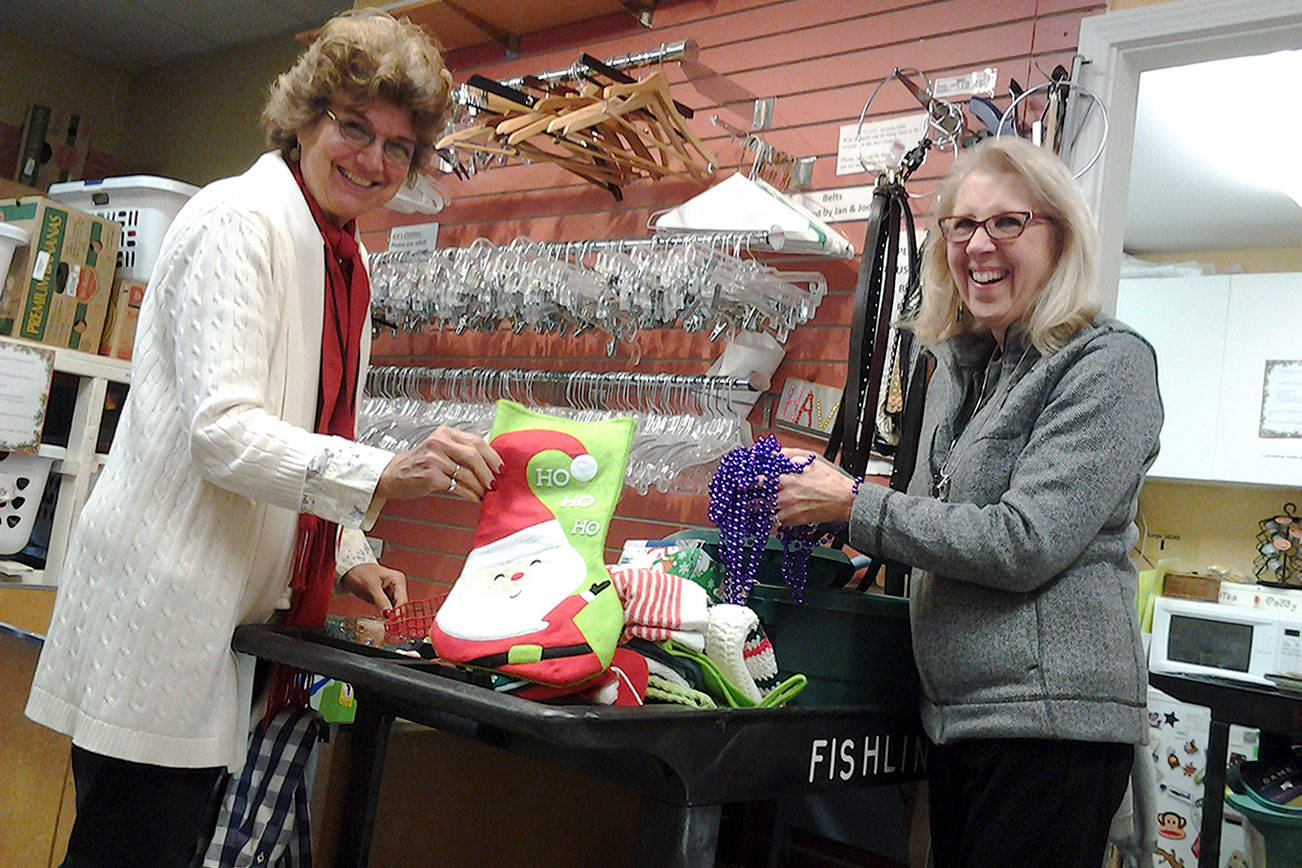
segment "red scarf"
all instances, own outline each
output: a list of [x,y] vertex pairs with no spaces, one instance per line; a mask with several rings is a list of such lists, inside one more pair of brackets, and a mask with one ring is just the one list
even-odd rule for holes
[[[357,379],[362,335],[370,300],[370,283],[355,236],[355,220],[341,227],[328,219],[305,184],[299,166],[289,164],[325,243],[326,277],[317,414],[315,432],[354,440]],[[335,580],[335,553],[338,531],[337,525],[320,517],[304,513],[299,516],[290,586],[292,590],[291,604],[282,624],[295,627],[318,628],[324,625]],[[267,716],[268,720],[284,707],[306,705],[309,688],[305,674],[285,666],[275,666],[269,687]]]

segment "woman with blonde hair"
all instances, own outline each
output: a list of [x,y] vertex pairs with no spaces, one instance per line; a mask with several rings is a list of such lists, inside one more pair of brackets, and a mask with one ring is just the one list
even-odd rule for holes
[[[47,639],[34,680],[26,713],[34,720],[71,736],[77,813],[64,866],[185,866],[200,852],[216,784],[245,760],[253,692],[253,666],[229,649],[235,626],[278,618],[290,626],[321,626],[336,587],[384,609],[407,601],[405,575],[377,564],[363,536],[386,501],[446,492],[476,502],[493,483],[502,461],[481,437],[441,428],[409,452],[395,454],[354,442],[355,416],[370,350],[369,281],[355,219],[383,205],[424,167],[447,110],[450,80],[438,50],[420,29],[382,12],[335,17],[272,90],[262,118],[272,150],[241,175],[209,184],[184,206],[166,233],[141,311],[129,397],[109,456],[72,538]],[[282,671],[265,690],[270,711],[304,702],[303,683]]]
[[[958,159],[937,193],[937,232],[924,253],[922,310],[908,324],[934,357],[915,473],[906,493],[855,482],[820,457],[803,472],[781,477],[776,516],[781,525],[848,520],[850,544],[859,551],[910,565],[911,638],[922,690],[921,716],[933,746],[928,762],[932,851],[936,867],[1022,864],[1094,867],[1102,863],[1110,823],[1126,789],[1136,746],[1146,742],[1146,671],[1135,604],[1137,576],[1128,556],[1137,538],[1134,522],[1143,475],[1156,456],[1162,416],[1153,350],[1137,333],[1098,311],[1094,283],[1098,235],[1073,179],[1054,155],[1017,138],[988,139]],[[787,449],[797,463],[808,459],[807,451]]]

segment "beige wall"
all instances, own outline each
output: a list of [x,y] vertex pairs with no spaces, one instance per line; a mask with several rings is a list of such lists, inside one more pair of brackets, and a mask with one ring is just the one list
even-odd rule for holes
[[153,174],[199,184],[244,170],[264,148],[258,120],[268,86],[277,74],[286,70],[303,47],[286,35],[128,76],[16,38],[0,35],[0,122],[21,126],[29,105],[34,102],[80,112],[92,122],[90,146],[116,158],[124,174]]
[[1150,479],[1140,494],[1141,568],[1153,565],[1165,557],[1173,560],[1172,568],[1186,571],[1221,565],[1247,577],[1252,576],[1259,520],[1278,514],[1285,502],[1302,506],[1302,488],[1186,483]]
[[127,76],[56,50],[33,45],[11,35],[0,34],[0,122],[22,127],[29,106],[33,103],[46,105],[57,111],[75,111],[91,122],[89,145],[94,149],[118,156],[124,152],[123,129],[129,103],[128,96],[129,84]]
[[277,37],[179,63],[153,69],[131,78],[131,124],[126,136],[129,152],[122,157],[135,171],[171,177],[198,185],[242,171],[265,149],[258,121],[268,87],[278,74],[288,69],[303,47],[288,37]]
[[1302,271],[1302,248],[1278,248],[1180,252],[1138,252],[1133,255],[1152,262],[1175,263],[1194,261],[1215,266],[1218,270],[1229,271],[1237,268],[1249,273],[1278,273]]

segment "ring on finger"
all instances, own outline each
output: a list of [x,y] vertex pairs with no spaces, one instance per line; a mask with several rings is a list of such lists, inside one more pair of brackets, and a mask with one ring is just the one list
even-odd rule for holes
[[454,469],[450,475],[450,479],[455,480],[457,479],[459,472],[462,468],[462,466],[458,464],[454,465]]
[[450,493],[448,494],[455,492],[458,482],[454,475],[450,479],[450,483],[446,493]]

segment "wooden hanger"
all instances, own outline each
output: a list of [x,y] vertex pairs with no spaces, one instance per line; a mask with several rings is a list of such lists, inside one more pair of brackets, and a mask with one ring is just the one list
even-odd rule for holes
[[[636,84],[637,80],[625,73],[608,65],[585,53],[581,53],[579,62],[592,70],[598,72],[617,84]],[[670,100],[677,111],[684,118],[694,118],[694,110],[674,100]],[[662,74],[658,69],[655,74]]]
[[483,92],[487,109],[499,114],[515,112],[530,111],[536,100],[528,94],[480,75],[475,74],[469,77],[466,84]]
[[559,96],[545,97],[536,103],[531,111],[509,117],[499,123],[496,129],[499,136],[508,136],[507,143],[514,145],[541,132],[545,132],[549,124],[559,114],[584,108],[600,99],[593,87],[591,91]]
[[[642,81],[631,84],[608,86],[604,92],[609,116],[617,122],[623,122],[631,113],[645,110],[656,122],[647,128],[654,133],[657,128],[664,133],[664,138],[656,137],[662,147],[667,147],[695,177],[706,179],[712,172],[714,157],[702,141],[692,133],[674,107],[673,102],[669,97],[667,79],[658,71]],[[593,121],[592,116],[579,116],[576,125]],[[569,130],[570,124],[563,128]]]
[[435,147],[439,149],[454,147],[466,148],[483,152],[508,156],[517,156],[516,150],[508,147],[504,147],[497,135],[493,124],[482,124],[457,130],[440,138]]
[[589,159],[573,159],[545,150],[530,142],[524,142],[519,145],[519,154],[524,157],[552,163],[593,184],[607,190],[618,201],[622,201],[622,192],[619,185],[629,180],[621,173],[616,172]]

